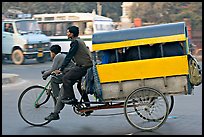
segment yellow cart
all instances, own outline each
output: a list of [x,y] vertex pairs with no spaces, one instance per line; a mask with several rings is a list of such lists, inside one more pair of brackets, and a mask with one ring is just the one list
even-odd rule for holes
[[[201,71],[195,59],[191,55],[189,49],[189,41],[186,27],[184,22],[180,22],[174,23],[163,24],[133,28],[102,33],[93,34],[93,43],[92,48],[94,52],[93,54],[95,65],[94,73],[96,86],[97,88],[96,93],[101,100],[106,102],[116,100],[124,100],[124,113],[129,123],[134,127],[144,130],[151,130],[156,129],[164,123],[167,117],[172,110],[174,101],[173,95],[178,95],[182,94],[185,95],[192,94],[192,91],[195,85],[199,85],[201,82]],[[123,56],[123,60],[120,60],[120,56]],[[117,51],[122,50],[120,53]],[[194,82],[191,81],[195,78]]]

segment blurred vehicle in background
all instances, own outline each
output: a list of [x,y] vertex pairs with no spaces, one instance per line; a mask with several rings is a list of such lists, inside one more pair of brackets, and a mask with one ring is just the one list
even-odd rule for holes
[[31,59],[36,58],[37,61],[41,63],[45,62],[47,58],[49,55],[50,39],[44,34],[43,35],[41,31],[36,20],[30,19],[10,19],[6,20],[3,20],[2,23],[2,60],[6,59],[11,60],[15,64],[19,65],[24,63],[25,59]]
[[68,27],[74,25],[79,27],[79,37],[84,40],[86,44],[92,52],[92,34],[95,33],[101,32],[110,31],[114,30],[113,22],[111,18],[106,17],[97,15],[93,13],[57,13],[55,14],[34,14],[32,19],[36,19],[38,22],[39,26],[43,33],[47,35],[51,40],[51,44],[57,44],[61,46],[62,50],[63,53],[67,53],[69,50],[69,45],[71,41],[67,38],[66,31]]

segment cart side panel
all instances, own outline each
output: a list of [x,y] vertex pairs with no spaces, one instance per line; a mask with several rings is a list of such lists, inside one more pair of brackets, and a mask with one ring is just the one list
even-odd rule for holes
[[165,94],[187,94],[188,89],[189,91],[187,84],[187,76],[185,75],[181,76],[176,76],[156,78],[140,80],[134,80],[121,82],[117,83],[118,82],[112,83],[106,83],[102,84],[103,98],[105,100],[116,100],[125,99],[130,93],[138,88],[144,87],[145,86],[154,88]]
[[115,82],[122,81],[138,79],[154,78],[159,77],[169,76],[182,75],[188,74],[188,64],[187,55],[183,55],[185,56],[176,56],[172,57],[156,58],[152,59],[140,60],[124,62],[115,63],[109,64],[97,65],[97,69],[101,84],[102,83]]

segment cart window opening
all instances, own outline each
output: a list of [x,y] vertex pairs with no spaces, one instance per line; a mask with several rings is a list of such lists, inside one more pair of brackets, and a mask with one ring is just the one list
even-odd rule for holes
[[119,48],[117,49],[113,49],[100,51],[96,54],[99,54],[97,55],[98,59],[97,58],[98,62],[101,62],[98,64],[106,64],[113,63],[122,62],[126,61],[125,56],[125,49],[123,48]]
[[41,28],[42,32],[48,36],[66,36],[66,31],[63,31],[67,29],[67,27],[71,26],[73,24],[70,22],[66,22],[60,23],[54,22],[52,23],[42,23],[44,24],[39,23],[39,27]]
[[[178,56],[184,55],[184,50],[182,44],[179,42],[168,42],[163,44],[162,45],[163,53],[163,57]],[[162,57],[162,54],[161,49],[159,53],[158,51],[156,56],[158,57]]]
[[180,56],[184,55],[184,50],[183,43],[181,42],[169,42],[165,43],[160,43],[149,45],[148,43],[147,45],[133,46],[124,48],[112,49],[100,51],[97,52],[97,59],[99,63],[97,64],[107,64],[120,62],[131,61],[140,60],[157,58],[175,56]]

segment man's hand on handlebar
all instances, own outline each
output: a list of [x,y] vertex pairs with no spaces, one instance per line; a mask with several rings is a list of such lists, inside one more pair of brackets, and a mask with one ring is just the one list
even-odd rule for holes
[[41,72],[43,80],[45,80],[51,75],[46,71],[50,71],[48,70],[42,70]]
[[47,78],[48,77],[44,75],[42,76],[43,80],[46,80]]
[[51,73],[55,73],[57,75],[61,74],[62,72],[59,70],[55,70]]
[[[52,76],[56,76],[61,74],[63,73],[59,70],[54,70],[51,74]],[[45,74],[45,73],[44,69],[42,72],[41,70],[43,80],[46,80],[49,75]]]
[[41,74],[45,74],[43,73],[47,70],[43,70],[42,69]]
[[62,72],[58,70],[56,70],[52,72],[51,75],[53,77],[57,79],[59,79],[58,76],[62,74]]

